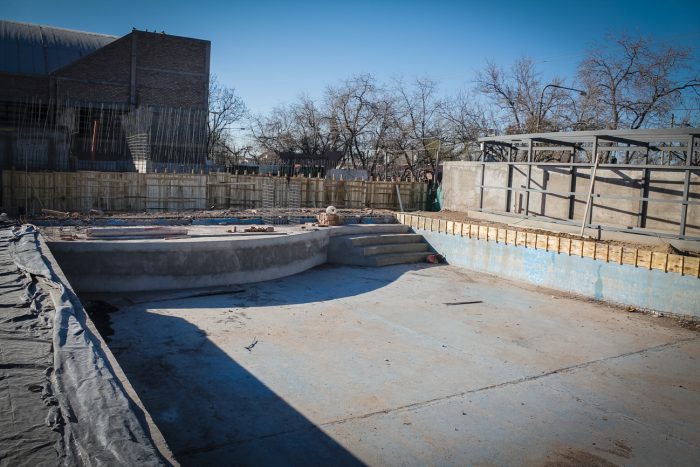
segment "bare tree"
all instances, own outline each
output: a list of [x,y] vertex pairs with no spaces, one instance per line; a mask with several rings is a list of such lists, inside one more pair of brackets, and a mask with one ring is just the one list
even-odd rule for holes
[[230,160],[231,156],[237,156],[237,151],[232,142],[231,126],[242,120],[247,112],[246,107],[241,97],[237,95],[234,88],[225,86],[218,82],[216,76],[212,74],[209,85],[209,113],[207,123],[207,153],[210,158],[220,163]]
[[419,178],[422,170],[436,171],[438,152],[444,140],[442,125],[443,110],[446,103],[437,97],[438,86],[436,82],[426,78],[414,80],[410,87],[400,80],[395,81],[394,91],[396,95],[397,116],[396,123],[401,137],[395,142],[397,149],[403,150],[407,169],[414,178]]
[[578,78],[590,91],[590,95],[597,99],[601,122],[611,129],[626,127],[634,129],[651,124],[658,124],[667,118],[673,107],[683,101],[684,93],[700,90],[700,80],[697,75],[697,70],[690,70],[690,50],[655,43],[648,38],[631,38],[625,34],[613,39],[604,46],[591,49],[580,65],[578,71]]
[[504,128],[507,133],[517,133],[543,131],[558,131],[567,126],[567,116],[569,112],[572,98],[568,91],[559,87],[564,85],[564,79],[557,77],[553,78],[551,82],[543,85],[533,62],[530,58],[524,57],[517,60],[508,71],[492,63],[487,63],[484,70],[477,72],[476,79],[476,90],[487,98],[500,112],[500,127]]
[[354,76],[339,86],[329,87],[326,92],[326,102],[333,129],[338,138],[337,140],[344,155],[344,162],[354,168],[366,169],[372,172],[376,163],[376,149],[381,145],[382,138],[386,131],[388,103],[382,98],[381,91],[371,75],[366,74]]

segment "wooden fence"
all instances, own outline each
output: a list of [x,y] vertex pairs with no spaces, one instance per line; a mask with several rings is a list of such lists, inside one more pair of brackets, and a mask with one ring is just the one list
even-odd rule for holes
[[301,194],[300,208],[320,208],[333,205],[340,209],[365,208],[399,210],[400,206],[396,188],[398,187],[404,211],[424,210],[427,188],[426,184],[418,182],[349,181],[299,177],[291,178],[254,175],[236,175],[225,173],[196,174],[159,173],[74,172],[38,172],[4,171],[2,175],[2,205],[7,212],[25,211],[36,215],[43,209],[63,211],[86,211],[93,209],[124,212],[157,210],[164,211],[217,209],[246,209],[262,207],[263,184],[272,182],[275,186],[276,206],[285,207],[287,184],[300,184]]

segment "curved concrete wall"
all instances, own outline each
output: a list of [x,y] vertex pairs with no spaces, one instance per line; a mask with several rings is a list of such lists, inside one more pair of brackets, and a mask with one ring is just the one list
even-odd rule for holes
[[167,290],[186,288],[213,287],[270,280],[298,273],[326,262],[329,231],[320,230],[288,235],[251,237],[162,240],[132,240],[49,242],[49,246],[75,290],[79,292],[117,292]]

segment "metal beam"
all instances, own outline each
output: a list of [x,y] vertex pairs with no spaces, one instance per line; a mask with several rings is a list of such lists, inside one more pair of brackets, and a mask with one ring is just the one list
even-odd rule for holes
[[550,144],[563,146],[567,146],[575,149],[579,148],[580,144],[579,143],[557,140],[557,139],[538,137],[529,138],[531,142],[532,141]]
[[622,137],[606,135],[597,135],[596,137],[597,139],[624,144],[640,146],[647,148],[649,147],[649,143]]

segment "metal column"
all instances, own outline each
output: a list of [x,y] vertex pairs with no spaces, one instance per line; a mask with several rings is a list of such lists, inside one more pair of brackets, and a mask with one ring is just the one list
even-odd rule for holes
[[534,159],[533,154],[533,143],[532,139],[529,140],[528,159],[527,174],[526,191],[525,214],[527,216],[529,216],[529,207],[531,182],[532,168],[532,163]]
[[[683,203],[681,209],[680,229],[679,234],[681,237],[685,236],[687,216],[689,193],[691,173],[691,169],[686,169],[685,173],[683,189]],[[691,167],[694,153],[695,135],[690,135],[689,144],[686,159],[686,167]]]
[[580,235],[583,236],[585,230],[586,224],[592,224],[592,198],[595,180],[596,172],[599,164],[598,141],[597,135],[594,139],[593,151],[592,155],[595,161],[592,167],[590,178],[589,190],[588,192],[586,208],[584,214],[582,222],[581,231]]

